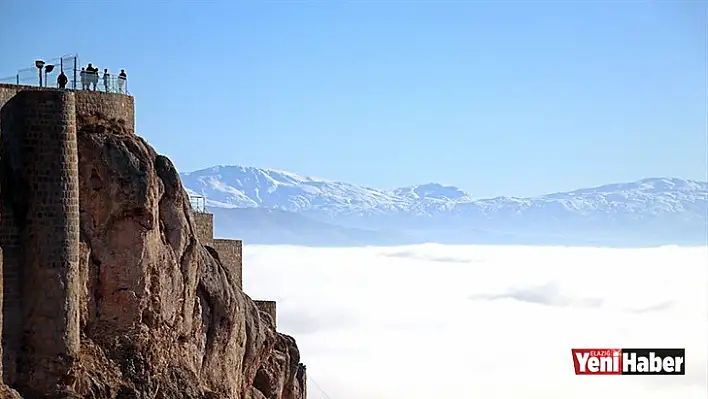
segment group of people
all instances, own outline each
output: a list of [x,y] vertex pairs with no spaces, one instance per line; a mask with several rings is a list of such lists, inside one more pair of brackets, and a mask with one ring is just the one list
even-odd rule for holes
[[[81,69],[80,74],[81,90],[91,90],[96,91],[99,80],[99,70],[90,63],[86,67]],[[118,93],[125,93],[127,78],[126,72],[122,69],[117,79],[118,89]],[[108,71],[108,69],[104,69],[102,79],[105,92],[111,92],[111,76]],[[62,70],[57,80],[59,88],[65,88],[69,80]]]

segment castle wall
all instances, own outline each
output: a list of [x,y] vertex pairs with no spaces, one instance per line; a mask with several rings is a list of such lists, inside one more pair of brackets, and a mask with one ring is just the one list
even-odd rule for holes
[[235,276],[237,286],[241,289],[243,288],[242,283],[242,241],[238,240],[224,239],[213,239],[213,248],[218,252],[220,260],[221,260],[225,267],[231,270],[233,276]]
[[7,85],[4,84],[0,84],[0,108],[11,98],[16,94],[17,90],[17,86]]
[[254,302],[260,311],[264,312],[269,315],[272,319],[275,327],[277,327],[277,315],[276,302],[274,301],[258,300],[254,300]]
[[[4,282],[3,273],[3,258],[4,254],[3,253],[1,245],[0,247],[0,304],[4,303],[3,302],[4,291],[3,286]],[[3,370],[3,364],[2,360],[3,352],[0,347],[0,376],[4,375],[1,370]],[[1,311],[0,313],[0,332],[2,332],[3,326],[3,316]],[[2,223],[0,219],[0,229]],[[0,245],[2,240],[0,237]],[[1,211],[0,216],[1,218]]]
[[74,93],[75,97],[75,111],[79,119],[100,113],[109,119],[124,120],[129,131],[135,133],[135,116],[134,97],[122,94],[77,90],[61,90],[51,87],[45,87],[23,86],[7,84],[0,84],[0,108],[10,99],[14,97],[19,91],[46,91],[70,93]]
[[22,296],[23,292],[23,252],[21,232],[18,218],[23,218],[22,214],[16,216],[14,206],[19,201],[24,203],[25,193],[20,191],[19,186],[12,177],[19,177],[23,167],[19,149],[22,145],[22,135],[14,130],[22,130],[22,104],[14,98],[19,89],[16,85],[9,87],[0,84],[0,155],[1,164],[0,173],[0,245],[3,249],[2,260],[3,285],[2,308],[3,317],[2,332],[3,380],[9,384],[15,381],[16,357],[21,351],[22,344],[23,316]]
[[296,378],[299,383],[300,389],[300,398],[307,398],[307,380],[306,367],[303,363],[299,363],[297,370]]
[[[2,246],[2,273],[3,277],[2,302],[2,361],[4,382],[9,383],[14,381],[17,354],[21,352],[21,341],[23,326],[22,288],[23,262],[22,255],[23,251],[19,228],[11,204],[11,199],[6,188],[2,193],[2,212],[0,224],[0,246]],[[0,184],[3,188],[8,186],[6,176],[3,172],[0,176]],[[0,133],[0,138],[4,142],[8,135]],[[0,155],[3,162],[2,168],[6,168],[4,156]],[[2,145],[2,150],[6,146]]]
[[129,131],[135,133],[134,106],[134,98],[130,96],[112,93],[108,93],[87,91],[75,91],[76,101],[76,113],[79,118],[93,115],[100,114],[109,119],[115,119],[124,121]]
[[207,213],[196,212],[192,212],[192,216],[194,221],[194,233],[197,238],[201,244],[211,246],[213,247],[213,243],[214,239],[213,234],[213,214]]
[[[78,253],[79,237],[78,156],[76,130],[75,95],[69,91],[39,89],[19,91],[13,98],[5,100],[0,118],[0,138],[2,142],[2,228],[9,227],[2,235],[4,278],[4,322],[3,337],[5,361],[21,358],[22,364],[36,373],[22,373],[31,380],[18,382],[23,385],[48,392],[65,373],[67,365],[57,359],[70,359],[78,354],[80,342],[79,337]],[[12,365],[5,365],[12,375]]]

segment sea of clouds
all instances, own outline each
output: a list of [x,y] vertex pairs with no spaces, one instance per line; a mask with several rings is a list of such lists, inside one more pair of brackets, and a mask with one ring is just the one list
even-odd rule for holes
[[[245,245],[244,250],[244,290],[254,299],[277,299],[279,331],[296,337],[309,375],[308,392],[309,399],[523,398],[528,399],[638,398],[697,399],[707,397],[706,366],[708,339],[708,247],[680,248],[619,249],[505,246],[450,246],[433,244],[401,247],[328,248]],[[686,376],[574,376],[571,348],[585,347],[686,348]]]

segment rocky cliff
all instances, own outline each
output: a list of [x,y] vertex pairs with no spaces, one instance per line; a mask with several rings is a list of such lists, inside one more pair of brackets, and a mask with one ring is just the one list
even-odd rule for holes
[[[306,397],[305,370],[294,338],[275,332],[275,324],[268,314],[260,312],[254,303],[238,286],[234,272],[222,264],[214,250],[201,244],[196,237],[188,199],[176,170],[169,159],[156,153],[145,141],[131,132],[123,123],[98,116],[77,119],[80,231],[78,280],[80,346],[77,354],[38,369],[32,348],[24,346],[12,364],[5,364],[5,386],[0,386],[0,397],[107,398],[175,398],[302,399]],[[20,179],[20,172],[4,162],[3,181],[16,181],[14,201],[3,199],[3,207],[17,207],[11,211],[22,230],[21,188],[34,183]]]

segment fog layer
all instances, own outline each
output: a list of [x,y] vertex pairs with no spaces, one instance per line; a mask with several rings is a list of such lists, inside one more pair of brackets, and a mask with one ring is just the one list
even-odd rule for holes
[[[311,378],[308,391],[310,399],[326,398],[318,386],[333,399],[514,398],[564,399],[571,398],[705,398],[708,327],[708,247],[638,249],[564,248],[543,247],[422,245],[402,247],[322,248],[244,245],[244,290],[255,299],[277,299],[279,330],[296,337]],[[687,348],[686,376],[574,376],[571,349],[582,347]]]

